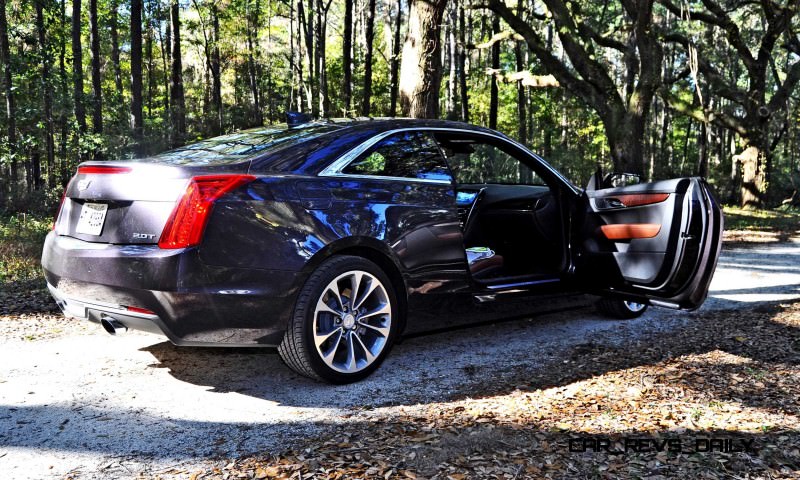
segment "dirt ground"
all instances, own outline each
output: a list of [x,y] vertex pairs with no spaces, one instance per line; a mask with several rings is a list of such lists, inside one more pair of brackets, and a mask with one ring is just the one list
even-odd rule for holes
[[[47,298],[23,288],[0,293],[0,470],[5,478],[128,478],[132,477],[287,478],[409,478],[668,477],[690,471],[688,478],[724,478],[736,471],[740,478],[800,478],[798,446],[800,417],[800,241],[785,241],[755,244],[733,243],[723,252],[708,301],[698,312],[685,313],[653,308],[635,321],[610,321],[595,314],[588,298],[578,299],[573,309],[539,317],[410,338],[398,345],[377,373],[356,385],[333,386],[316,383],[288,371],[274,350],[177,348],[157,336],[135,333],[113,338],[97,327],[55,316]],[[607,440],[621,449],[629,437],[685,442],[684,451],[574,453],[573,442],[585,445]],[[686,452],[689,444],[720,437],[754,449],[742,452]]]

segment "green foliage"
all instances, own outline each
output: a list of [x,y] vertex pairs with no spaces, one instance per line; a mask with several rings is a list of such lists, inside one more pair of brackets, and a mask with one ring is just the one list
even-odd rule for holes
[[52,224],[52,218],[25,214],[19,214],[8,217],[0,217],[0,285],[7,282],[29,281],[41,278],[41,269],[39,262],[44,238],[51,228]]
[[[137,154],[153,154],[168,148],[170,128],[170,39],[169,4],[166,0],[144,0],[143,31],[143,98],[145,142],[137,146],[130,127],[130,5],[116,0],[98,0],[103,111],[103,133],[92,133],[91,110],[93,100],[88,9],[85,4],[81,36],[84,82],[83,97],[89,132],[80,133],[74,115],[70,2],[43,1],[45,45],[39,45],[35,3],[13,0],[7,6],[17,141],[13,146],[8,143],[6,110],[0,108],[0,212],[43,212],[53,208],[52,192],[66,183],[80,161],[129,158]],[[224,133],[259,124],[281,123],[285,110],[308,110],[309,61],[300,29],[296,2],[281,0],[180,1],[183,77],[186,102],[187,142],[208,137],[215,131],[216,116],[211,103],[210,53],[216,46],[220,50]],[[583,185],[598,165],[609,171],[612,165],[606,132],[598,114],[561,87],[526,88],[527,144],[578,185]],[[655,179],[698,174],[701,168],[700,122],[665,106],[663,99],[655,98],[646,119],[645,170]],[[492,38],[490,11],[466,9],[464,33],[451,23],[452,13],[447,11],[443,25],[443,78],[440,98],[443,117],[453,52],[448,51],[450,28],[464,38],[467,55],[466,75],[471,123],[489,125],[491,49],[473,47]],[[353,45],[353,101],[350,111],[345,111],[342,83],[343,0],[332,1],[324,21],[326,30],[325,63],[331,116],[358,115],[362,109],[364,77],[363,0],[357,1]],[[800,113],[796,94],[771,117],[767,126],[773,135],[788,125],[772,152],[768,204],[777,205],[800,184]],[[702,22],[680,20],[661,3],[654,6],[653,31],[683,35],[697,44],[700,56],[712,63],[737,90],[749,87],[744,65],[717,30],[710,32]],[[376,4],[371,115],[390,115],[390,62],[396,3],[390,0]],[[709,133],[707,178],[732,202],[739,193],[740,179],[733,156],[745,147],[741,138],[713,125]],[[569,9],[575,21],[612,40],[627,44],[633,22],[620,2],[569,2]],[[519,139],[517,83],[500,81],[497,129]],[[609,71],[622,93],[625,89],[623,54],[585,38],[577,37],[580,45],[590,50],[590,59]],[[745,41],[757,45],[766,25],[759,4],[745,4],[730,11]],[[795,60],[785,48],[776,48],[766,88],[768,101],[776,86],[787,81],[789,65]],[[664,89],[695,112],[700,106],[694,77],[684,75]],[[664,76],[678,76],[689,64],[685,50],[675,43],[664,42]],[[510,38],[500,41],[500,69],[504,78],[517,71],[516,41]],[[45,91],[52,97],[55,159],[50,163],[46,155]],[[550,35],[554,54],[563,56],[557,29],[550,22],[527,18],[544,40]],[[727,105],[731,102],[714,92],[709,79],[700,75],[698,82],[706,104]],[[550,73],[521,43],[525,70],[536,76]],[[120,53],[118,67],[112,61],[111,21],[114,4]],[[261,100],[257,113],[251,83],[251,68],[255,69],[255,83]],[[219,13],[219,39],[215,41],[212,14]],[[401,42],[406,32],[408,5],[404,1]],[[41,165],[41,182],[33,181],[33,164]],[[521,6],[529,12],[542,8],[526,0]],[[704,9],[702,2],[691,1],[692,9]],[[43,64],[48,66],[49,78],[43,81]],[[17,165],[16,177],[11,177],[11,164]],[[724,107],[741,116],[733,104]],[[461,100],[458,93],[455,100],[458,114]],[[121,89],[116,85],[117,67]]]
[[800,231],[800,211],[794,211],[789,209],[777,210],[761,210],[745,209],[734,206],[724,206],[725,222],[725,228],[728,230],[746,230],[776,232],[789,232],[791,233]]

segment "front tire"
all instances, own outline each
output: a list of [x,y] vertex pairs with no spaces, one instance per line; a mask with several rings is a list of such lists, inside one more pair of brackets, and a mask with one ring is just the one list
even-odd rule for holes
[[376,264],[364,258],[352,256],[335,256],[324,261],[309,277],[299,294],[291,321],[278,351],[285,363],[296,372],[315,379],[341,384],[358,381],[370,375],[380,364],[389,352],[396,336],[400,320],[396,294],[388,277]]
[[631,319],[640,317],[647,310],[648,305],[634,301],[615,298],[602,298],[597,303],[597,308],[602,315],[618,319]]

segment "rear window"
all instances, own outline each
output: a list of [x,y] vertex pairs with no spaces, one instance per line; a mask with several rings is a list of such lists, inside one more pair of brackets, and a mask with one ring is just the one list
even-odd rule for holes
[[334,125],[313,125],[290,129],[278,127],[258,128],[213,138],[188,145],[140,160],[145,162],[162,163],[187,166],[223,165],[241,162],[257,156],[276,152],[302,143],[343,127]]

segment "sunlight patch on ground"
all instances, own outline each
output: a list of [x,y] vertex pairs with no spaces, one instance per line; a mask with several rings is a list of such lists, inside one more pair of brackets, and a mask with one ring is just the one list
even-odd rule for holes
[[765,302],[784,301],[800,299],[800,293],[796,294],[786,293],[764,293],[760,294],[745,294],[723,295],[710,295],[714,298],[724,300],[749,303],[758,302]]

